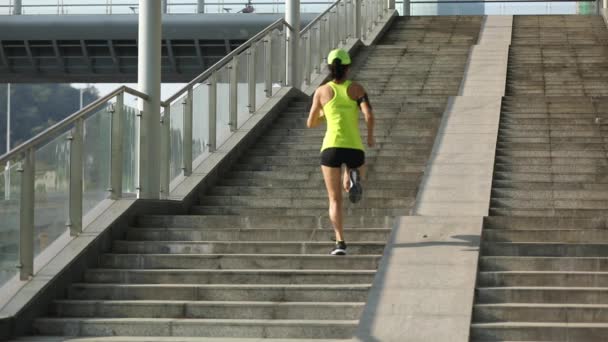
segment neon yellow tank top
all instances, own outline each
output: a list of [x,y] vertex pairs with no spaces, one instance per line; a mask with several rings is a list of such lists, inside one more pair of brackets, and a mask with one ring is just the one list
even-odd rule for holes
[[332,89],[334,93],[334,97],[328,103],[323,106],[323,110],[327,125],[327,129],[321,150],[322,151],[328,148],[349,148],[353,149],[364,150],[359,130],[359,109],[356,101],[350,98],[347,91],[352,82],[347,80],[340,85],[332,81],[327,83]]

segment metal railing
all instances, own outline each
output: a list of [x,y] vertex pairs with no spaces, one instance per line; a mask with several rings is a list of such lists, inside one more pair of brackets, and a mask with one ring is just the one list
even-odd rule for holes
[[[65,3],[62,1],[48,1],[42,4],[40,0],[22,0],[20,7],[16,8],[13,1],[9,0],[7,4],[0,4],[0,13],[5,14],[25,14],[29,15],[48,14],[66,15],[71,14],[133,14],[137,13],[139,5],[137,1],[90,1],[78,3]],[[242,11],[245,7],[247,0],[211,1],[191,1],[167,0],[165,8],[166,13],[182,14],[187,13],[237,13]],[[250,4],[254,9],[254,13],[284,13],[284,1],[255,0],[251,0]],[[318,12],[333,2],[330,0],[301,0],[301,6],[302,12]]]
[[[4,177],[0,177],[0,191],[6,195],[0,205],[0,286],[19,269],[21,279],[27,279],[34,274],[34,257],[61,235],[68,232],[73,236],[82,232],[84,216],[101,203],[137,193],[140,128],[140,117],[146,114],[125,105],[124,95],[134,96],[142,101],[148,100],[148,95],[123,86],[86,107],[0,157],[0,166],[4,166]],[[288,86],[286,82],[288,63],[286,56],[289,27],[282,18],[264,29],[161,103],[160,192],[159,197],[168,198],[172,188],[215,151],[280,89]],[[321,73],[329,50],[356,39],[366,36],[386,13],[386,0],[338,0],[301,31],[302,54],[307,56],[300,68],[304,86],[310,84],[313,76]]]

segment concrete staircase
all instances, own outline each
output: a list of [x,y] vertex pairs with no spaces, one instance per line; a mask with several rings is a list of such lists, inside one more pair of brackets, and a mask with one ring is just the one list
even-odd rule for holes
[[608,157],[606,139],[608,99],[608,31],[601,17],[575,16],[536,16],[532,17],[515,17],[508,73],[507,95],[504,99],[498,139],[490,215],[485,221],[471,334],[472,341],[606,341],[608,334],[608,203]]
[[367,151],[369,174],[363,201],[356,205],[345,203],[345,224],[349,256],[329,257],[333,233],[327,217],[327,199],[319,167],[319,150],[324,129],[305,130],[309,100],[304,98],[294,101],[259,141],[249,149],[233,168],[192,207],[189,215],[155,215],[138,217],[136,226],[129,227],[123,239],[115,241],[110,252],[101,257],[97,268],[89,269],[82,280],[71,285],[64,298],[56,300],[48,316],[35,319],[34,328],[37,335],[102,336],[193,336],[215,340],[219,337],[289,339],[350,338],[358,322],[396,215],[408,215],[435,138],[435,134],[448,97],[457,93],[466,62],[469,47],[476,40],[482,17],[398,18],[378,45],[362,48],[356,60],[354,78],[367,86],[377,118],[377,148]]

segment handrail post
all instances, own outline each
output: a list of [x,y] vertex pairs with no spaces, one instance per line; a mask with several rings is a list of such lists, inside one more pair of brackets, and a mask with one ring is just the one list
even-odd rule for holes
[[192,153],[193,127],[193,113],[192,109],[193,95],[193,90],[190,86],[187,91],[187,94],[183,102],[183,141],[182,150],[183,154],[182,161],[182,168],[184,176],[190,176],[192,173]]
[[123,144],[124,130],[123,126],[124,112],[124,92],[122,92],[117,95],[111,118],[111,155],[110,186],[110,193],[111,199],[116,200],[122,197],[123,188],[122,190],[123,156]]
[[14,0],[13,5],[13,10],[12,14],[15,15],[21,15],[22,13],[22,0]]
[[288,29],[287,68],[287,84],[292,87],[299,88],[301,87],[300,74],[299,76],[300,64],[298,59],[299,54],[300,18],[300,0],[286,0],[285,7],[285,20],[292,29]]
[[248,101],[249,113],[254,113],[256,110],[256,60],[257,56],[256,49],[253,44],[247,52],[248,58],[248,62],[249,66],[248,71]]
[[304,77],[304,84],[308,86],[310,83],[311,75],[310,77],[311,69],[311,32],[310,30],[302,37],[300,38],[304,40],[304,61],[303,65],[304,73],[303,71]]
[[411,14],[411,4],[410,0],[404,0],[403,7],[403,15],[406,16],[410,16]]
[[[395,0],[388,0],[388,9],[393,10],[394,10],[396,6],[395,5]],[[407,0],[404,0],[404,4],[405,2]]]
[[24,158],[18,171],[21,173],[20,206],[20,243],[19,248],[20,266],[20,281],[28,280],[33,276],[34,246],[34,224],[35,190],[34,186],[35,182],[35,150],[33,147],[26,150]]
[[361,39],[362,37],[361,32],[362,32],[361,28],[362,24],[361,9],[361,1],[363,0],[353,0],[354,2],[354,38],[357,39]]
[[287,45],[286,34],[287,27],[283,27],[283,31],[279,31],[279,40],[280,44],[279,46],[282,51],[280,55],[281,59],[278,64],[279,66],[279,76],[282,87],[287,85],[286,79],[287,65],[287,59],[282,57],[286,55],[286,49]]
[[68,138],[70,142],[69,187],[69,206],[68,221],[66,225],[69,228],[71,237],[79,235],[82,231],[83,201],[82,202],[83,184],[83,143],[84,119],[80,118],[76,122]]
[[170,110],[171,107],[169,102],[164,108],[163,115],[160,122],[161,126],[160,139],[161,140],[160,145],[160,191],[163,199],[168,199],[170,194],[170,152],[171,148],[170,129],[170,119],[171,115]]
[[272,97],[272,72],[273,68],[272,41],[273,31],[264,39],[265,49],[265,89],[266,97],[268,98]]
[[232,61],[230,68],[230,75],[229,98],[229,124],[231,132],[237,131],[238,127],[238,73],[240,67],[238,61],[238,56],[235,56]]
[[209,152],[216,152],[217,142],[217,103],[217,84],[216,73],[214,72],[209,78],[209,103],[208,132],[209,140],[208,144]]

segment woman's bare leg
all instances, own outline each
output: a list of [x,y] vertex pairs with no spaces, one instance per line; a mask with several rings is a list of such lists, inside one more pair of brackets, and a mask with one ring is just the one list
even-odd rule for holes
[[329,203],[329,214],[336,236],[336,241],[344,241],[343,230],[342,200],[342,189],[340,188],[341,178],[341,169],[322,166],[322,171],[328,195]]

